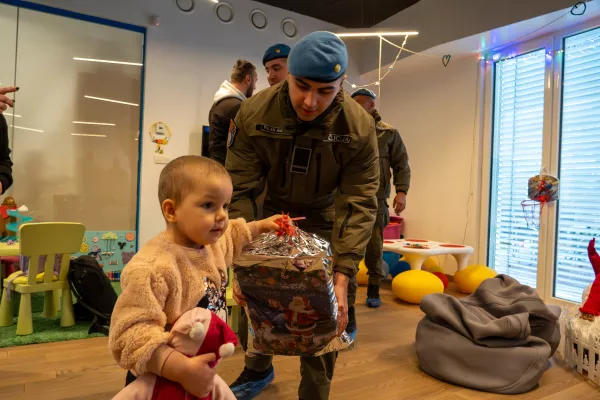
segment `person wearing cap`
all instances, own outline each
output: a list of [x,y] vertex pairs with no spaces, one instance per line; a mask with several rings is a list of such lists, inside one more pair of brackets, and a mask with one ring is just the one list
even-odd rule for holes
[[369,276],[366,303],[368,307],[375,308],[382,306],[379,294],[380,281],[384,278],[382,261],[383,251],[383,232],[389,221],[389,213],[387,200],[391,194],[391,175],[393,170],[393,180],[396,192],[393,203],[394,211],[398,214],[405,210],[407,193],[409,189],[411,172],[409,166],[407,150],[397,129],[384,122],[375,107],[376,94],[370,90],[362,88],[352,93],[351,97],[361,105],[375,119],[379,153],[380,171],[380,185],[377,193],[378,205],[377,218],[365,254],[365,262]]
[[252,63],[246,60],[237,60],[231,72],[231,82],[227,81],[223,82],[214,96],[213,104],[209,112],[209,157],[214,160],[224,165],[227,150],[226,145],[227,133],[231,123],[238,111],[242,102],[253,95],[258,78],[256,68]]
[[[267,191],[263,208],[264,216],[289,212],[292,217],[307,217],[298,223],[300,229],[322,236],[331,242],[334,256],[334,284],[338,307],[338,335],[345,331],[354,337],[357,329],[354,313],[357,265],[361,261],[375,221],[379,183],[378,153],[374,119],[342,89],[348,58],[345,44],[330,32],[313,32],[302,39],[292,48],[288,60],[289,74],[286,81],[262,91],[243,103],[229,131],[226,167],[232,179],[234,189],[229,216],[255,220],[258,214],[256,198],[266,180]],[[317,357],[301,356],[301,380],[298,391],[301,400],[328,399],[337,353],[333,352]],[[230,387],[239,400],[252,399],[274,379],[272,356],[246,356],[246,369]],[[234,283],[234,299],[244,305],[245,299]]]
[[271,87],[285,80],[288,74],[287,60],[291,49],[288,45],[279,43],[272,46],[267,49],[263,57],[263,65],[267,74],[268,81]]

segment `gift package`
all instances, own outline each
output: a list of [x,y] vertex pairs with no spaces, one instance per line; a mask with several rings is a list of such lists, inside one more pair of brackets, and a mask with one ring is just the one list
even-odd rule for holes
[[337,302],[334,291],[333,272],[333,259],[329,243],[317,236],[298,229],[285,215],[282,221],[286,226],[278,233],[273,232],[259,236],[245,248],[240,257],[236,259],[233,266],[238,284],[247,301],[246,312],[248,316],[251,337],[248,344],[248,353],[296,356],[309,355],[313,356],[344,349],[351,344],[351,338],[344,332],[343,336],[337,337]]

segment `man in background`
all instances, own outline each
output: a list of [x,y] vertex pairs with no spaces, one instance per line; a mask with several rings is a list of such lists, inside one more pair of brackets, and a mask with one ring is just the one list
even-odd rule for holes
[[270,86],[275,85],[286,79],[288,72],[287,61],[290,50],[291,50],[289,46],[284,44],[275,44],[267,49],[263,57],[263,65],[267,74],[268,81]]
[[235,117],[240,107],[242,101],[252,96],[255,89],[258,78],[256,68],[253,64],[245,60],[238,60],[232,69],[231,78],[231,82],[227,81],[223,82],[214,97],[213,105],[209,112],[209,124],[210,128],[209,137],[209,153],[211,158],[224,165],[227,151],[227,136],[230,124]]
[[13,182],[12,173],[12,166],[13,164],[10,158],[10,153],[8,131],[8,126],[5,117],[1,114],[9,108],[14,106],[14,101],[6,95],[12,93],[13,93],[19,90],[19,88],[13,87],[0,87],[0,194],[4,194],[9,189]]
[[406,148],[397,129],[383,122],[375,106],[376,94],[368,89],[360,88],[350,95],[375,119],[379,153],[380,173],[380,185],[377,193],[378,205],[377,217],[370,240],[367,245],[365,255],[365,261],[369,277],[366,303],[368,307],[375,308],[382,306],[379,294],[380,281],[384,278],[382,261],[383,251],[383,232],[389,221],[389,213],[387,201],[391,193],[391,171],[393,171],[394,185],[397,193],[392,204],[396,213],[400,214],[406,208],[406,198],[410,183],[410,170]]

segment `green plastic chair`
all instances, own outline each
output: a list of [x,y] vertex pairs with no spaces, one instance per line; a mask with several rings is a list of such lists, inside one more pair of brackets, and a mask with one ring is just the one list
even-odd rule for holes
[[[20,251],[22,256],[29,257],[29,266],[25,282],[19,283],[22,279],[11,282],[5,278],[3,282],[4,288],[0,305],[0,326],[6,327],[13,325],[13,309],[10,291],[21,293],[16,335],[27,335],[33,333],[31,298],[31,293],[45,292],[43,317],[48,318],[55,318],[58,314],[58,309],[62,309],[60,320],[61,328],[75,325],[71,293],[67,277],[70,261],[70,255],[78,252],[84,235],[85,229],[84,225],[77,223],[35,223],[23,224],[19,230]],[[54,276],[55,255],[62,255],[58,276]],[[38,265],[40,256],[46,256],[43,273],[38,274]],[[62,308],[58,302],[59,292],[62,292]]]

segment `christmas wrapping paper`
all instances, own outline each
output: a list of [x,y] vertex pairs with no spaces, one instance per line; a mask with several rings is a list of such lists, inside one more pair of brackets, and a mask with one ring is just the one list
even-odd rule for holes
[[282,234],[272,233],[261,235],[245,248],[241,256],[234,263],[234,270],[238,284],[247,301],[246,312],[249,318],[249,330],[248,353],[291,356],[316,355],[342,350],[351,344],[351,338],[345,333],[337,338],[337,301],[335,296],[333,278],[333,259],[329,242],[293,227]]

